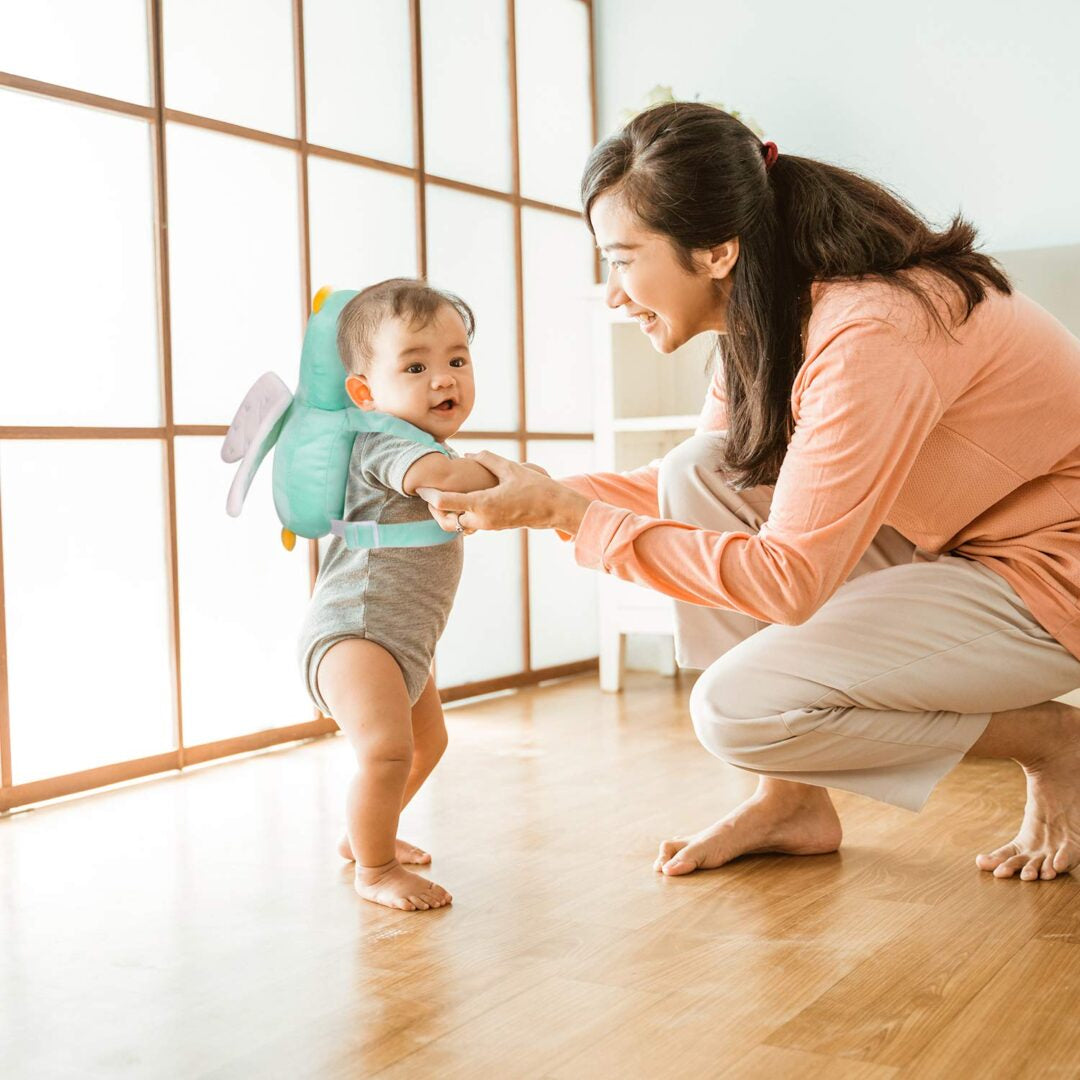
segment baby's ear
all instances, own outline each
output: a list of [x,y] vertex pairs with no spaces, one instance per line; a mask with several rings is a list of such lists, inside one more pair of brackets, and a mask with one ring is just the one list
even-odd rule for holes
[[346,391],[349,397],[357,407],[369,411],[374,408],[374,404],[369,386],[363,377],[351,373],[346,379],[345,384]]

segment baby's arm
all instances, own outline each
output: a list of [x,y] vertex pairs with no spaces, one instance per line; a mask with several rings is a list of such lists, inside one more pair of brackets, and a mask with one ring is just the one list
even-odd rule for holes
[[499,481],[488,469],[473,460],[451,459],[437,451],[420,458],[408,469],[402,483],[402,490],[406,495],[414,496],[417,488],[424,487],[453,492],[469,492],[494,487]]

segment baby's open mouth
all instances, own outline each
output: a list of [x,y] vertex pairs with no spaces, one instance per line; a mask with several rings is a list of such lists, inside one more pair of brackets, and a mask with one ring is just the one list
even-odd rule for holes
[[434,411],[448,412],[453,410],[456,406],[456,403],[451,399],[446,399],[438,405],[434,407]]

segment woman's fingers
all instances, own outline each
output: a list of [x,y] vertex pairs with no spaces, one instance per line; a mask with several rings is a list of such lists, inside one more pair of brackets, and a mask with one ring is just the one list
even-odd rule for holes
[[470,493],[462,493],[426,488],[416,488],[416,493],[422,497],[430,506],[441,511],[458,512],[469,509],[473,499]]

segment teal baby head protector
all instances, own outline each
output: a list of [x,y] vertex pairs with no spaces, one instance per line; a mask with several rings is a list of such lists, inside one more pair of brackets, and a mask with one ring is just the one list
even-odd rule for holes
[[340,536],[349,548],[430,546],[455,540],[459,534],[444,531],[435,520],[394,524],[344,521],[345,499],[353,444],[359,432],[380,431],[425,445],[448,456],[447,449],[426,432],[395,416],[356,408],[345,390],[345,370],[337,348],[338,316],[357,291],[322,288],[314,299],[302,346],[299,379],[295,395],[273,371],[262,375],[245,395],[225,437],[220,456],[227,462],[240,461],[227,497],[226,510],[233,518],[239,515],[254,476],[267,453],[274,451],[272,481],[274,504],[282,526],[282,543],[291,551],[298,536],[314,539],[330,534]]

